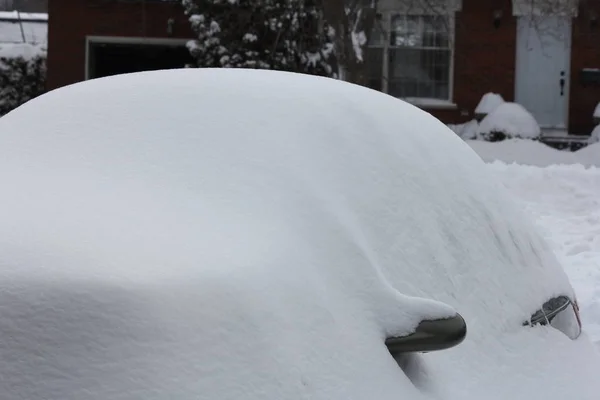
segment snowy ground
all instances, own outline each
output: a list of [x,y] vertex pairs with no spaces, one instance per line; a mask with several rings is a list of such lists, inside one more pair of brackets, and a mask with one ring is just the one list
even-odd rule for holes
[[539,143],[526,141],[508,141],[498,143],[468,142],[501,178],[510,191],[522,202],[524,207],[532,214],[546,237],[553,246],[578,294],[585,329],[600,348],[600,143],[590,147],[581,152],[571,153],[556,151]]

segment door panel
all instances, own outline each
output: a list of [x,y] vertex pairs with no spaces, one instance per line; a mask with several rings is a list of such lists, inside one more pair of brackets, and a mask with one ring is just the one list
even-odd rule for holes
[[571,19],[560,17],[538,17],[524,16],[518,18],[516,69],[516,83],[515,94],[516,102],[521,104],[533,114],[542,128],[548,128],[565,129],[568,121],[568,109],[570,66],[571,29]]

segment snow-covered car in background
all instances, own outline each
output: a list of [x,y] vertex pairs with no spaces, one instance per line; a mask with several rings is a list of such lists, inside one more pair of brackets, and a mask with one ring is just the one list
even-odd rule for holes
[[[600,359],[578,322],[573,289],[552,252],[476,154],[446,126],[419,109],[376,91],[329,79],[269,71],[187,69],[134,74],[94,80],[59,89],[35,99],[0,119],[0,222],[0,392],[5,399],[53,400],[264,399],[446,399],[598,399]],[[454,321],[454,336],[440,340],[429,321]],[[469,330],[465,337],[460,315],[465,319]],[[425,343],[415,340],[429,329]]]

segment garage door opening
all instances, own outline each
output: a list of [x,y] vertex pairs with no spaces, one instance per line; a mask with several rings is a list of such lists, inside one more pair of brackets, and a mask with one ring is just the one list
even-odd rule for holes
[[108,76],[127,73],[165,69],[183,68],[188,64],[192,64],[193,60],[187,48],[182,43],[174,44],[133,44],[111,43],[102,43],[90,42],[88,45],[88,79],[98,78]]

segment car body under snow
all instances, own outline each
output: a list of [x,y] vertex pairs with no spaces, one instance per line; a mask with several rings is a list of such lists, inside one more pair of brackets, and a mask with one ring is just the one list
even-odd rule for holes
[[[580,399],[598,399],[600,360],[585,333],[567,332],[551,322],[554,312],[574,311],[575,293],[551,250],[476,154],[443,124],[419,109],[376,91],[329,79],[269,71],[187,69],[133,74],[93,80],[56,90],[31,101],[0,119],[0,184],[3,188],[0,212],[0,388],[3,398],[36,400],[293,399]],[[458,311],[468,325],[468,335],[460,345],[438,352],[391,355],[385,339],[410,336],[422,321],[450,318]]]

